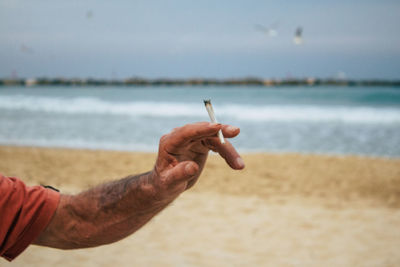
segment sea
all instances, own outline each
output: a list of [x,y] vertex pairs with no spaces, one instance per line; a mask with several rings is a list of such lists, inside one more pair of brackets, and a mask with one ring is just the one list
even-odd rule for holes
[[256,152],[279,153],[305,153],[335,155],[354,155],[388,157],[400,158],[400,88],[380,87],[268,87],[248,86],[226,87],[197,86],[185,87],[162,86],[156,87],[63,87],[41,86],[28,87],[2,86],[0,90],[0,145],[78,148],[153,152],[157,152],[159,138],[176,127],[199,121],[210,121],[203,103],[203,99],[211,99],[218,121],[240,127],[241,131],[239,136],[231,140],[239,152],[246,153]]

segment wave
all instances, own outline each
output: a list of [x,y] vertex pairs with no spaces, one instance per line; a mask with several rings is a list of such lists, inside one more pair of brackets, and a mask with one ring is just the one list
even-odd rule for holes
[[[37,97],[17,95],[18,96],[4,96],[0,98],[0,110],[19,110],[43,112],[71,114],[96,114],[103,115],[107,114],[124,116],[139,117],[190,117],[197,120],[206,120],[208,117],[200,99],[198,104],[192,103],[170,102],[156,102],[146,101],[118,102],[106,101],[101,99],[84,97],[78,98]],[[275,105],[254,105],[222,104],[215,108],[217,115],[221,120],[232,119],[243,121],[264,122],[270,121],[275,122],[289,122],[293,121],[316,122],[329,122],[333,121],[349,123],[400,123],[400,109],[398,108],[335,106]]]

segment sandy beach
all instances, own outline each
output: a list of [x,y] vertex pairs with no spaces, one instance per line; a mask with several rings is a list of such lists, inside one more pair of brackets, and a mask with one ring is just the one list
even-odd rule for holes
[[[356,156],[334,156],[287,154],[245,154],[246,169],[238,172],[229,169],[223,160],[215,155],[211,155],[200,181],[193,189],[184,193],[170,206],[135,234],[117,243],[97,248],[67,251],[31,246],[11,264],[1,259],[0,266],[244,266],[400,266],[400,159],[373,158]],[[131,174],[145,172],[152,168],[156,154],[146,153],[0,146],[0,173],[9,176],[18,176],[30,185],[41,184],[51,185],[66,193],[75,193],[94,185]]]

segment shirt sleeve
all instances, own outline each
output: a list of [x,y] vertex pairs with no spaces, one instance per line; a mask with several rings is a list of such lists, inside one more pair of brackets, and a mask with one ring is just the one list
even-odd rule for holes
[[12,260],[25,250],[39,235],[47,226],[56,210],[59,202],[60,195],[57,191],[39,186],[28,187],[19,179],[12,177],[5,177],[0,174],[0,255],[10,261]]

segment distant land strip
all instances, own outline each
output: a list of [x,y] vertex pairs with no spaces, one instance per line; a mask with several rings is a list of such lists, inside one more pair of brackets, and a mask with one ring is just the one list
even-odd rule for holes
[[381,80],[377,79],[369,80],[326,79],[311,78],[297,79],[293,78],[283,79],[264,79],[254,78],[232,79],[167,79],[169,78],[153,79],[138,78],[131,78],[118,80],[114,79],[89,79],[49,78],[32,78],[28,79],[18,78],[10,78],[0,79],[0,86],[85,86],[261,86],[268,87],[291,86],[379,86],[400,87],[400,80]]

